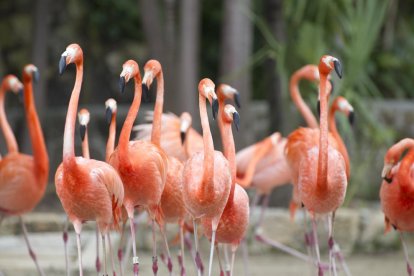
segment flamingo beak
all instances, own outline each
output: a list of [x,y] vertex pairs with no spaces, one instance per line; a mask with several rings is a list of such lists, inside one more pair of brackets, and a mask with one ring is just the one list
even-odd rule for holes
[[186,132],[184,131],[180,131],[181,144],[184,145],[186,137]]
[[142,96],[144,100],[144,102],[148,102],[149,100],[149,88],[146,83],[142,83]]
[[320,118],[320,101],[318,98],[317,105],[317,113]]
[[234,95],[234,101],[237,107],[240,108],[241,108],[240,101],[240,96],[239,92],[236,91]]
[[342,78],[342,67],[341,62],[337,59],[336,58],[333,62],[334,64],[334,68],[339,78]]
[[351,126],[354,126],[355,119],[355,115],[354,111],[350,111],[348,117],[349,122]]
[[24,99],[24,91],[21,87],[21,89],[19,89],[17,94],[18,94],[19,101],[22,103]]
[[213,118],[214,120],[216,119],[219,107],[219,103],[217,98],[215,98],[214,100],[213,98],[212,107]]
[[393,164],[389,163],[386,163],[383,168],[381,175],[381,176],[386,182],[390,184],[392,181],[392,176],[390,177],[388,176],[391,171],[393,167]]
[[121,93],[123,94],[125,90],[126,80],[124,76],[121,76],[119,80],[119,88]]
[[111,107],[108,106],[106,109],[106,120],[109,125],[111,123],[112,115],[112,111]]
[[32,74],[33,79],[35,83],[38,83],[40,79],[40,72],[38,70],[34,70]]
[[239,131],[240,121],[240,116],[238,112],[234,112],[233,115],[233,123],[236,128],[237,131]]
[[59,75],[62,75],[66,68],[66,56],[62,55],[59,62]]
[[82,123],[79,128],[80,130],[80,134],[82,142],[84,141],[86,133],[86,125],[82,125]]

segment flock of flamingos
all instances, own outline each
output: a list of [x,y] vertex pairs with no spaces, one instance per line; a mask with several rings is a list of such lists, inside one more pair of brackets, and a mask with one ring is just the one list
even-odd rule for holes
[[[336,128],[335,111],[343,112],[353,123],[353,108],[344,97],[337,97],[329,107],[332,86],[330,74],[333,70],[342,78],[341,62],[336,58],[326,55],[321,58],[318,65],[305,65],[291,76],[290,89],[292,98],[308,125],[295,130],[285,139],[278,132],[236,153],[231,124],[238,130],[240,117],[235,107],[225,102],[231,100],[240,108],[238,91],[228,85],[222,84],[215,88],[215,84],[208,78],[200,80],[198,87],[202,135],[191,127],[191,115],[185,112],[179,117],[173,114],[163,114],[164,85],[162,68],[158,61],[150,60],[145,65],[143,78],[136,62],[130,59],[123,64],[118,85],[123,94],[129,81],[134,81],[134,97],[121,131],[118,145],[115,146],[117,105],[114,99],[108,99],[105,104],[109,128],[105,161],[91,159],[89,155],[87,126],[90,120],[87,109],[77,110],[83,75],[83,52],[78,44],[70,44],[62,54],[59,64],[59,73],[63,74],[67,66],[73,63],[76,67],[76,79],[69,103],[64,132],[62,162],[56,170],[55,179],[56,192],[67,215],[75,230],[78,250],[79,275],[83,275],[82,268],[81,233],[83,222],[96,220],[97,232],[102,238],[104,276],[108,273],[106,258],[108,243],[113,275],[116,275],[110,232],[122,229],[120,246],[118,250],[119,272],[124,275],[122,267],[124,229],[129,220],[133,255],[130,268],[136,276],[139,272],[139,260],[136,247],[134,212],[147,211],[152,223],[153,251],[152,273],[157,274],[156,230],[159,229],[164,241],[168,271],[172,275],[173,265],[165,232],[166,224],[179,224],[181,248],[178,258],[180,275],[187,275],[184,260],[184,232],[193,232],[195,246],[192,255],[199,276],[205,269],[199,252],[198,237],[202,232],[211,242],[208,275],[212,273],[213,255],[218,243],[228,245],[233,256],[224,269],[219,258],[220,275],[232,275],[236,250],[244,239],[249,223],[249,199],[244,188],[253,188],[257,190],[253,206],[257,204],[259,196],[263,196],[261,213],[256,229],[260,228],[270,192],[274,187],[293,183],[293,193],[290,208],[292,218],[298,206],[304,212],[304,241],[308,251],[306,255],[266,238],[260,230],[255,231],[256,239],[275,246],[307,262],[321,276],[327,271],[332,275],[338,274],[337,260],[346,276],[351,274],[332,235],[335,212],[343,202],[350,175],[350,166],[347,150]],[[38,69],[32,64],[23,68],[23,84],[13,75],[6,76],[2,81],[0,93],[0,119],[1,129],[6,140],[8,152],[0,161],[0,222],[6,216],[18,216],[29,251],[40,275],[44,274],[29,243],[22,215],[31,211],[41,200],[48,182],[49,164],[45,143],[35,106],[32,85],[39,77]],[[385,155],[380,196],[387,231],[392,227],[400,233],[406,260],[408,276],[413,274],[401,232],[414,230],[414,189],[412,183],[412,165],[414,161],[414,149],[402,157],[404,151],[414,147],[414,140],[406,138],[392,146]],[[7,121],[4,108],[4,98],[7,91],[23,95],[26,118],[33,149],[33,156],[20,153],[12,130]],[[140,107],[142,94],[147,93],[155,78],[158,85],[154,112],[148,115],[153,122],[133,127]],[[318,107],[319,121],[300,96],[298,84],[301,79],[319,83]],[[328,227],[329,263],[321,263],[316,222],[326,218]],[[209,124],[207,101],[211,104],[213,118],[218,122],[224,153],[215,150]],[[79,117],[83,157],[75,156],[75,129],[77,112]],[[68,275],[67,233],[68,223],[66,223],[63,236]],[[139,130],[137,138],[131,140],[132,130]],[[96,267],[98,274],[101,268],[98,253]],[[309,216],[311,228],[306,224]]]

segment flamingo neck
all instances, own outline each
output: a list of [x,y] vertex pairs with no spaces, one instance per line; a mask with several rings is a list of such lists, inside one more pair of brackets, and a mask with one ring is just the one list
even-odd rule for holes
[[227,159],[230,167],[231,177],[231,187],[228,202],[229,203],[233,202],[234,192],[236,180],[236,172],[237,174],[236,165],[236,161],[235,146],[234,139],[231,127],[231,124],[223,122],[222,120],[223,125],[222,126],[222,133],[223,149],[225,158]]
[[161,121],[163,109],[164,95],[164,81],[162,69],[157,76],[157,92],[156,101],[154,109],[153,127],[152,128],[151,139],[152,143],[158,145],[156,146],[160,146],[161,128]]
[[37,178],[39,184],[46,185],[49,171],[49,160],[44,138],[43,134],[39,120],[36,110],[34,101],[32,83],[31,79],[23,78],[24,86],[24,105],[26,118],[32,145],[34,162],[35,170],[35,175]]
[[110,127],[109,128],[109,133],[106,148],[106,153],[105,160],[108,162],[111,155],[114,150],[115,139],[116,129],[116,113],[113,113],[111,119]]
[[88,130],[86,129],[84,140],[82,142],[82,154],[84,158],[89,159],[90,159],[89,143],[88,138]]
[[303,117],[307,125],[311,128],[316,128],[318,127],[318,123],[315,117],[310,109],[301,96],[298,85],[301,78],[302,78],[301,74],[302,70],[295,72],[293,76],[291,78],[289,88],[290,86],[290,93],[293,101],[296,106]]
[[339,152],[341,153],[343,157],[345,162],[347,179],[349,180],[350,176],[350,164],[349,157],[345,144],[336,127],[335,114],[338,110],[336,106],[337,105],[332,105],[329,111],[329,117],[328,115],[329,125],[329,130],[332,135],[333,135],[338,145]]
[[414,182],[411,175],[411,171],[414,161],[414,152],[413,148],[410,148],[408,152],[402,161],[400,167],[398,171],[398,177],[399,183],[401,190],[402,193],[411,197],[414,197]]
[[327,96],[326,85],[327,79],[327,75],[323,74],[320,74],[320,124],[319,147],[318,161],[317,180],[317,186],[321,191],[326,190],[327,186],[328,156],[328,123]]
[[213,180],[214,176],[214,147],[213,140],[211,134],[206,106],[206,98],[200,95],[199,96],[199,105],[201,122],[203,135],[204,156],[203,173],[203,180],[202,180],[204,187],[202,190],[204,192],[208,195],[214,192]]
[[124,162],[128,162],[128,154],[129,150],[128,145],[129,143],[131,130],[139,110],[141,102],[142,88],[142,84],[141,77],[138,73],[134,78],[134,84],[135,88],[134,91],[134,97],[126,118],[121,131],[119,141],[119,152],[120,158],[122,158]]
[[4,104],[6,91],[5,84],[7,80],[5,79],[4,79],[0,88],[0,124],[3,134],[5,138],[9,154],[10,153],[17,153],[18,151],[18,145],[16,139],[9,123],[6,116]]
[[75,83],[74,87],[72,91],[67,113],[65,127],[64,131],[63,152],[63,161],[68,160],[75,157],[74,146],[74,137],[75,133],[74,132],[76,121],[76,116],[78,105],[83,76],[83,62],[79,62],[81,63],[76,63],[76,76]]

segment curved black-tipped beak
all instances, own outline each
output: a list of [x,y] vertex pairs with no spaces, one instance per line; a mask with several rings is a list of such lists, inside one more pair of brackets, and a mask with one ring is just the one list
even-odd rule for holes
[[23,89],[19,89],[17,95],[18,93],[18,97],[21,104],[22,103],[24,99],[24,90]]
[[124,93],[126,82],[125,77],[121,76],[123,77],[120,77],[119,82],[119,89],[121,93]]
[[214,121],[216,119],[219,107],[219,103],[217,99],[213,99],[212,108],[213,117]]
[[66,56],[61,56],[59,63],[59,75],[62,75],[65,70],[66,66]]
[[383,180],[384,180],[389,184],[391,184],[393,179],[391,178],[389,178],[385,176],[384,178],[383,176]]
[[111,123],[112,115],[112,109],[109,107],[107,107],[106,110],[106,120],[109,125]]
[[317,105],[317,112],[319,118],[320,116],[320,100],[318,100]]
[[240,122],[240,118],[239,113],[235,112],[234,114],[233,112],[233,123],[236,128],[237,131],[239,131]]
[[351,126],[354,126],[355,119],[355,115],[354,111],[350,111],[349,116],[348,114],[348,119]]
[[329,80],[329,81],[331,85],[331,95],[335,94],[334,93],[334,82],[331,80]]
[[84,141],[86,133],[86,125],[80,125],[79,130],[80,128],[80,134],[82,142]]
[[180,132],[181,144],[184,145],[186,137],[186,132],[184,131],[182,131]]
[[339,78],[342,78],[342,66],[340,61],[338,60],[334,60],[334,68]]
[[142,85],[142,95],[144,102],[148,102],[149,100],[149,88],[144,82]]
[[236,92],[234,95],[234,101],[237,107],[240,108],[241,108],[240,101],[240,96],[239,92]]
[[38,83],[40,79],[40,72],[38,70],[34,70],[36,71],[33,71],[32,75],[34,83]]

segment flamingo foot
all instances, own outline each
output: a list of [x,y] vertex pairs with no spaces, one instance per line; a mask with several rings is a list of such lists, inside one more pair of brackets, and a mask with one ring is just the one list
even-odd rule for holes
[[66,245],[68,241],[68,234],[65,230],[65,232],[63,232],[63,240],[65,244]]
[[123,259],[123,253],[122,249],[118,249],[117,255],[118,257],[118,261],[121,263]]
[[99,257],[97,257],[96,260],[95,264],[96,270],[98,273],[100,272],[101,268],[101,263]]
[[158,269],[158,260],[157,256],[153,256],[152,259],[153,263],[152,268],[154,276],[155,275],[157,275]]
[[324,271],[322,264],[319,263],[318,266],[318,276],[323,276],[324,274],[323,269]]
[[171,274],[172,272],[173,264],[171,259],[169,256],[168,258],[167,264],[168,270]]
[[225,274],[223,270],[220,271],[220,276],[225,276]]

